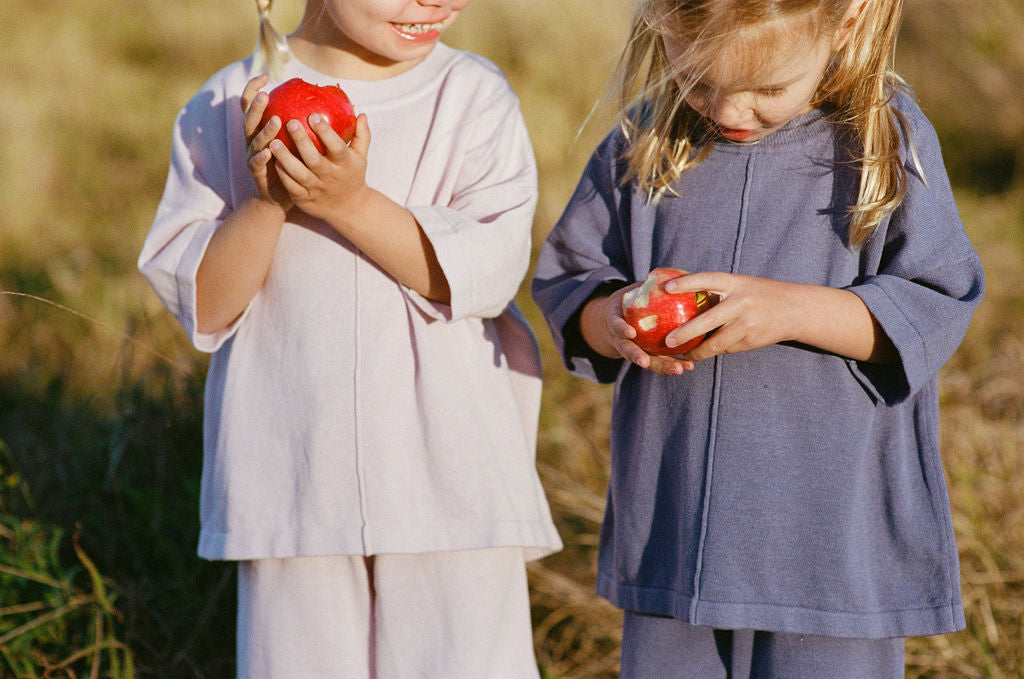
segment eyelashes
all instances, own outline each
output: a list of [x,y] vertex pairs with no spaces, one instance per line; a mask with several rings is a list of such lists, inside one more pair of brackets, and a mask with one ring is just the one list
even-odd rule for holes
[[[759,89],[753,90],[753,94],[759,97],[766,98],[777,98],[783,96],[787,91],[787,87],[768,87]],[[689,94],[704,99],[709,98],[712,94],[712,89],[709,85],[699,82],[692,85],[688,88]]]

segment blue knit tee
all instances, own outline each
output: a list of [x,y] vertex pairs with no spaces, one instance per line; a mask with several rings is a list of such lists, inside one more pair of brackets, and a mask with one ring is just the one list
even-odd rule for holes
[[[965,233],[948,181],[935,132],[909,94],[894,100],[906,120],[903,148],[908,177],[906,198],[861,248],[848,245],[848,207],[857,200],[856,154],[824,111],[811,110],[753,145],[716,141],[705,159],[681,176],[672,192],[653,204],[624,177],[623,135],[616,130],[597,148],[566,210],[541,249],[532,289],[567,367],[579,377],[616,384],[611,429],[611,477],[599,554],[598,592],[622,609],[676,617],[695,625],[862,638],[900,637],[950,632],[964,627],[958,560],[938,442],[938,371],[959,345],[985,285],[982,266]],[[654,266],[728,272],[850,290],[860,296],[899,352],[896,364],[866,364],[792,342],[701,361],[683,376],[663,376],[595,354],[580,338],[577,312],[602,284],[642,280]],[[907,141],[912,141],[920,161],[912,162]]]

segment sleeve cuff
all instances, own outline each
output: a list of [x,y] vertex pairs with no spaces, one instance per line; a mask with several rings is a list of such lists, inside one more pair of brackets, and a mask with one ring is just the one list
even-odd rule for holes
[[[529,263],[529,239],[525,241],[526,247],[521,248],[514,242],[497,245],[492,240],[502,235],[488,224],[487,233],[471,234],[468,229],[459,229],[459,220],[468,219],[452,209],[435,207],[408,207],[433,247],[435,256],[447,280],[451,295],[451,303],[447,305],[427,299],[415,291],[405,287],[408,298],[428,317],[439,321],[448,322],[471,316],[496,317],[501,314],[515,296]],[[521,256],[515,261],[508,248],[522,249]],[[488,270],[493,274],[486,277],[473,273]],[[492,261],[495,265],[490,269],[480,262]],[[449,219],[452,212],[457,218]]]
[[882,364],[854,361],[849,362],[851,371],[874,398],[888,405],[892,405],[907,399],[925,384],[931,375],[923,358],[926,354],[922,336],[882,286],[868,283],[846,288],[860,297],[895,347],[899,361],[895,364]]
[[[610,284],[628,284],[617,269],[607,266],[587,272],[585,276],[576,280],[576,286],[570,290],[563,300],[558,302],[554,312],[549,318],[549,324],[564,365],[574,375],[599,383],[610,383],[615,381],[624,363],[624,359],[608,358],[593,351],[583,338],[579,330],[579,317],[585,303],[602,286]],[[548,292],[556,295],[563,294],[563,289],[561,284]]]
[[190,340],[197,350],[207,353],[214,353],[229,339],[236,333],[239,326],[248,314],[251,307],[251,302],[239,317],[227,327],[212,333],[203,333],[198,330],[196,288],[197,273],[211,238],[220,222],[207,222],[201,226],[190,242],[178,263],[175,278],[177,282],[177,308],[175,314]]

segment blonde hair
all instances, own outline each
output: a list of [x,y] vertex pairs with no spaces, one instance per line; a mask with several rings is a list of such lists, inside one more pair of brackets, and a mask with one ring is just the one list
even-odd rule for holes
[[255,0],[259,16],[259,39],[253,57],[253,71],[257,73],[268,72],[272,82],[281,80],[285,64],[288,60],[290,55],[287,44],[282,36],[275,30],[270,21],[270,15],[272,0]]
[[[680,175],[701,160],[710,148],[711,123],[685,104],[684,97],[726,53],[739,59],[747,74],[765,66],[771,43],[801,35],[817,39],[835,34],[851,6],[851,0],[643,0],[635,13],[631,34],[619,62],[617,101],[620,125],[626,137],[627,180],[635,179],[652,201],[669,191]],[[844,44],[832,58],[811,105],[835,107],[831,117],[856,144],[851,153],[859,166],[860,182],[857,202],[849,208],[849,243],[863,245],[881,221],[898,206],[906,191],[906,172],[900,156],[900,128],[906,125],[891,103],[896,92],[905,86],[892,67],[903,0],[867,0]],[[685,49],[674,64],[669,61],[662,40],[665,35]],[[682,87],[676,78],[685,73]]]

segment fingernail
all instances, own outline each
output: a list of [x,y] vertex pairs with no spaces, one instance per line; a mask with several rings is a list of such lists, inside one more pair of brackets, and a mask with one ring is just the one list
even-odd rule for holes
[[301,128],[301,123],[295,120],[290,120],[287,125],[288,129],[292,131],[299,131]]
[[314,113],[309,116],[309,122],[312,124],[317,124],[321,122],[321,118],[320,114],[316,113]]

